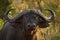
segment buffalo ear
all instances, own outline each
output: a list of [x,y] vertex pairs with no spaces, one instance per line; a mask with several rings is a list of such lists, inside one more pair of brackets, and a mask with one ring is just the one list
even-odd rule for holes
[[42,28],[47,28],[49,25],[49,23],[45,22],[39,22],[39,27]]

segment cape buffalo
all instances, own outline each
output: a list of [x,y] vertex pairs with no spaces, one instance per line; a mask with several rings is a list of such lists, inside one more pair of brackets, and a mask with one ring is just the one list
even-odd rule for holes
[[1,31],[1,38],[0,36],[1,39],[0,40],[37,40],[37,38],[35,34],[37,30],[37,26],[41,28],[45,28],[49,26],[49,23],[53,21],[54,20],[55,12],[54,14],[53,10],[47,9],[45,10],[48,10],[51,14],[50,18],[46,18],[43,14],[44,13],[39,12],[38,10],[32,9],[22,10],[24,11],[20,12],[20,14],[15,17],[12,19],[11,20],[8,16],[8,14],[11,10],[15,10],[14,9],[11,9],[7,10],[4,14],[4,16],[7,22],[4,24],[4,26]]

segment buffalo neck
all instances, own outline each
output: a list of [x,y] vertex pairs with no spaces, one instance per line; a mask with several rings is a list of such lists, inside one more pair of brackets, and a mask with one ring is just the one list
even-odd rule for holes
[[31,35],[32,34],[25,34],[25,40],[37,40],[36,32]]

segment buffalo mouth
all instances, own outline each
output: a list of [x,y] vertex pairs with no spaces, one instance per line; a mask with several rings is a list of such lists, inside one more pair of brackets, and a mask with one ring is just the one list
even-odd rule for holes
[[34,28],[30,28],[30,29],[27,30],[29,31],[37,30]]
[[30,31],[26,32],[25,36],[26,35],[34,35],[36,32],[36,30],[32,30],[34,31]]
[[24,32],[28,35],[32,35],[36,33],[37,29],[29,29]]

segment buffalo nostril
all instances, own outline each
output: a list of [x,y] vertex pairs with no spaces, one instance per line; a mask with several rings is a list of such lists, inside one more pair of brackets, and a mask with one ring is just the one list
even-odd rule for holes
[[33,28],[35,28],[35,25],[32,25]]
[[29,27],[35,27],[35,25],[26,25]]
[[35,29],[35,26],[37,25],[33,24],[27,24],[27,29]]
[[26,25],[29,27],[31,27],[31,25]]

